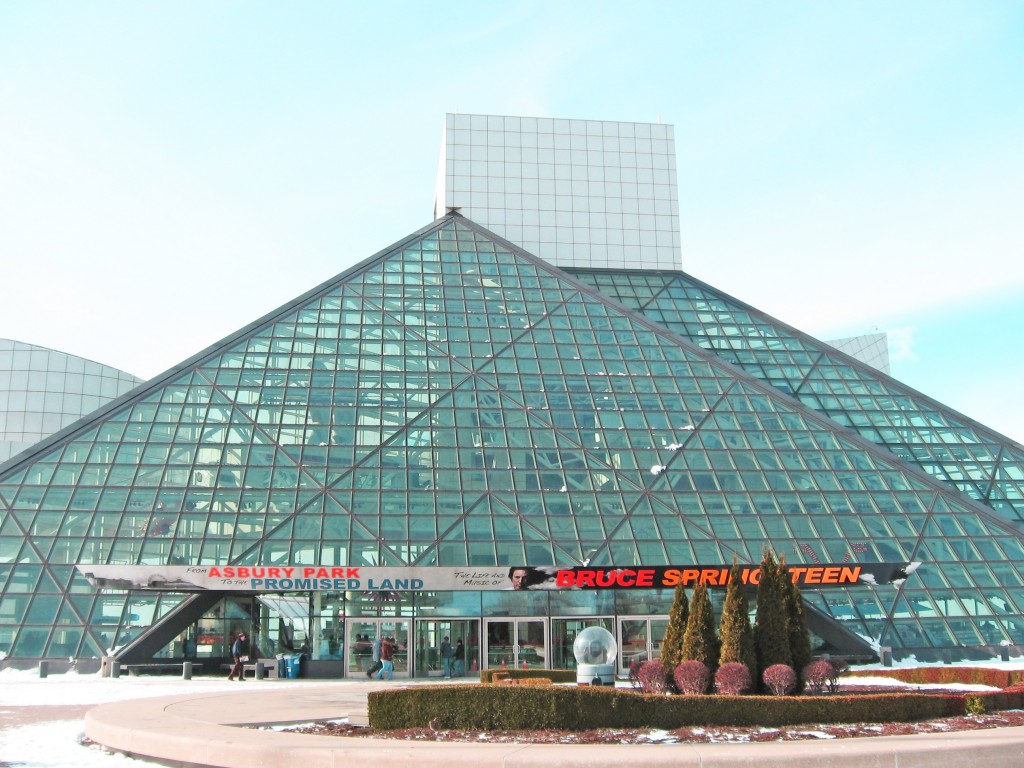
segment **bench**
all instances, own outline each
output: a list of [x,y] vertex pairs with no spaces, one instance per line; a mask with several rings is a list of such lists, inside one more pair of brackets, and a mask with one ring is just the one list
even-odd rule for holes
[[253,676],[256,677],[256,668],[258,662],[263,668],[263,676],[269,678],[278,678],[278,660],[275,658],[262,658],[255,662],[243,663],[243,678],[248,672],[252,672]]
[[[156,674],[165,673],[183,672],[184,666],[184,662],[167,662],[161,663],[121,664],[121,668],[127,670],[130,676],[135,677],[141,674],[150,673]],[[202,663],[191,662],[192,671],[196,671],[202,667]]]
[[[278,660],[275,658],[262,658],[257,661],[263,668],[263,675],[267,678],[278,678]],[[251,661],[242,664],[242,675],[244,678],[247,673],[251,673],[254,678],[256,675],[256,662]],[[230,672],[233,668],[233,664],[222,664],[220,669]]]

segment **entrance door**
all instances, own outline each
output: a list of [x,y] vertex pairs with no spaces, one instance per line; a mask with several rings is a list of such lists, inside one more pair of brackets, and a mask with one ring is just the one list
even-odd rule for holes
[[552,619],[551,630],[551,650],[552,662],[551,669],[575,669],[577,665],[573,649],[573,645],[577,635],[583,630],[592,626],[599,626],[613,633],[614,623],[612,617],[593,617],[589,618],[558,618]]
[[661,648],[668,621],[666,617],[632,617],[619,619],[619,673],[628,676],[631,664],[637,664],[653,659],[660,658]]
[[415,651],[414,668],[416,677],[440,677],[444,675],[444,665],[440,650],[444,638],[448,637],[453,649],[453,657],[450,669],[451,677],[461,677],[478,670],[479,646],[479,619],[431,619],[415,621]]
[[547,620],[535,618],[512,618],[510,619],[486,619],[486,645],[485,656],[486,668],[512,667],[517,668],[546,669],[548,652],[546,638]]
[[396,644],[393,660],[395,677],[408,677],[410,673],[409,664],[409,619],[373,619],[351,620],[347,625],[347,652],[346,675],[350,677],[365,677],[367,671],[372,664],[372,648],[375,640],[386,636],[392,638]]

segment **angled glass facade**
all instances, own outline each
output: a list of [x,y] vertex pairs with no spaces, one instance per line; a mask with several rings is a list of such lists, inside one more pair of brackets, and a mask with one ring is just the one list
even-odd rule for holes
[[1011,523],[1024,523],[1024,449],[1019,444],[933,400],[868,365],[773,318],[684,273],[665,272],[569,270],[574,276],[759,378],[910,463],[981,502]]
[[361,673],[365,638],[383,631],[407,637],[406,674],[430,674],[430,650],[440,632],[467,638],[467,663],[552,666],[583,617],[615,627],[624,648],[654,653],[670,595],[656,589],[625,593],[549,593],[317,594],[305,600],[198,606],[204,595],[98,590],[75,571],[77,564],[424,567],[716,564],[759,561],[766,545],[792,563],[921,562],[911,577],[890,585],[804,591],[816,615],[873,645],[920,655],[979,653],[1001,642],[1024,643],[1023,546],[1012,517],[989,496],[971,495],[917,454],[924,445],[935,454],[983,440],[1001,457],[1011,448],[889,380],[677,273],[564,273],[458,215],[448,215],[183,363],[0,468],[0,647],[16,660],[98,656],[166,630],[197,629],[178,641],[215,649],[235,622],[254,622],[257,614],[308,622],[313,658],[337,658],[347,674]]

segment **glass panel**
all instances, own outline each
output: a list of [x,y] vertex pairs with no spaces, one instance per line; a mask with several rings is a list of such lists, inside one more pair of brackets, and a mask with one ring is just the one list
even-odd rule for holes
[[[479,644],[479,620],[429,620],[431,621],[416,621],[415,673],[417,677],[462,677],[466,675],[467,669],[474,672],[478,668]],[[451,647],[451,656],[447,666],[441,650],[446,637]]]
[[520,620],[517,624],[517,634],[518,644],[516,662],[517,667],[525,669],[546,669],[547,655],[545,636],[545,628],[546,622],[542,620]]
[[363,676],[367,676],[373,663],[373,645],[377,641],[379,633],[377,623],[372,621],[351,621],[347,624],[349,628],[348,653],[348,661],[345,676],[358,678]]
[[619,641],[620,657],[619,665],[620,673],[628,674],[631,666],[642,663],[651,659],[649,645],[649,623],[647,618],[639,619],[620,619]]
[[596,618],[570,619],[552,619],[552,646],[551,650],[552,664],[552,669],[575,669],[577,665],[573,650],[573,644],[578,634],[587,627],[598,626],[606,629],[614,634],[612,617],[598,617]]
[[515,622],[511,620],[487,620],[486,625],[487,631],[486,668],[494,668],[515,666]]

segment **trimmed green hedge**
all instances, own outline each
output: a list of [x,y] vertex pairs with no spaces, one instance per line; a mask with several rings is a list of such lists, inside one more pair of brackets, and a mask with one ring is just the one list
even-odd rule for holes
[[530,678],[548,678],[555,683],[576,683],[576,670],[515,669],[511,668],[499,668],[497,669],[486,669],[480,671],[480,683],[495,683],[495,677],[499,676],[514,680]]
[[[910,693],[842,696],[767,697],[763,696],[671,696],[643,694],[628,690],[598,687],[466,685],[462,686],[430,686],[370,692],[368,699],[369,724],[375,729],[386,730],[427,727],[432,719],[447,729],[520,730],[586,730],[596,728],[626,727],[671,729],[694,725],[777,726],[813,723],[874,722],[905,722],[961,714],[965,712],[965,696]],[[1024,702],[1024,692],[979,693],[987,710],[1018,707]]]
[[878,670],[858,670],[849,672],[848,676],[886,677],[913,684],[949,684],[954,683],[984,685],[1000,688],[1005,688],[1021,682],[1024,678],[1024,670],[1010,670],[979,667],[965,667],[943,666],[941,667],[889,668]]

